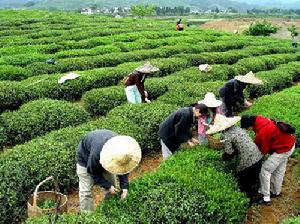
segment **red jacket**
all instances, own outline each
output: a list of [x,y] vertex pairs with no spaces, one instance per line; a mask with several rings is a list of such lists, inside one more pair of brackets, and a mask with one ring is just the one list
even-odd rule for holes
[[271,152],[275,152],[279,154],[287,152],[292,148],[296,141],[296,139],[293,135],[282,132],[277,126],[274,122],[269,119],[262,116],[257,116],[253,129],[256,134],[255,140],[254,141],[263,155],[265,155]]

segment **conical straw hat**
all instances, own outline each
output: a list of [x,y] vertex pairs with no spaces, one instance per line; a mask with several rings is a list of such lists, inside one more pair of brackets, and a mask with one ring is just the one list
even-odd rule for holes
[[213,108],[221,106],[222,102],[222,101],[216,99],[215,95],[213,93],[209,92],[205,95],[204,100],[198,101],[198,104],[203,104],[207,106],[208,107],[213,107]]
[[206,132],[206,134],[213,134],[224,130],[234,125],[241,120],[241,117],[237,116],[233,117],[227,117],[223,115],[219,114],[216,114],[216,116],[214,120],[214,124],[209,126],[209,128]]
[[128,173],[132,171],[139,163],[141,159],[141,149],[137,141],[133,138],[129,136],[115,136],[107,141],[104,145],[100,154],[100,163],[103,167],[103,168],[111,173],[120,175]]
[[146,62],[144,65],[137,68],[135,70],[141,73],[151,73],[159,71],[159,68],[155,67],[150,64],[150,62]]
[[251,71],[245,75],[239,75],[235,77],[235,79],[240,81],[241,82],[251,84],[262,84],[262,80],[259,79],[255,77],[255,74]]
[[199,70],[204,72],[208,72],[212,70],[212,67],[210,65],[206,64],[202,64],[200,65],[199,66]]

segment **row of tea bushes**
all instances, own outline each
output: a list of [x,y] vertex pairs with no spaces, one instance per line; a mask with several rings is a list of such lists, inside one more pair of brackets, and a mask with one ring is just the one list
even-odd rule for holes
[[88,113],[82,108],[74,104],[68,102],[56,100],[43,99],[30,102],[21,106],[19,110],[12,112],[5,112],[0,115],[0,149],[4,146],[9,146],[25,142],[39,136],[43,135],[48,132],[59,129],[69,126],[75,126],[88,121],[90,117]]
[[[58,218],[58,223],[67,223],[74,220],[77,223],[154,223],[242,223],[245,219],[248,206],[248,200],[244,194],[240,193],[234,177],[230,173],[231,169],[230,165],[220,160],[220,153],[206,148],[198,147],[193,150],[178,152],[163,164],[156,172],[147,174],[130,182],[130,189],[128,198],[124,201],[120,201],[118,197],[103,201],[95,213],[84,215],[64,215]],[[42,223],[45,217],[27,220],[26,224],[33,224]],[[96,217],[100,217],[99,222]]]
[[[285,54],[267,55],[250,58],[242,59],[232,66],[228,65],[212,65],[212,71],[206,73],[202,72],[201,73],[197,67],[193,67],[176,72],[166,77],[162,78],[147,79],[145,85],[147,90],[151,95],[153,99],[160,98],[158,99],[166,103],[172,103],[172,100],[177,99],[173,103],[181,106],[188,105],[195,102],[196,99],[201,99],[203,92],[202,90],[208,90],[210,84],[201,85],[200,83],[205,82],[221,80],[225,81],[232,78],[236,75],[241,74],[242,71],[259,71],[259,69],[265,70],[272,69],[279,64],[299,60],[299,54],[292,53],[294,54]],[[117,106],[126,102],[126,98],[123,85],[103,88],[94,89],[85,93],[82,98],[86,109],[93,115],[105,115],[108,111]],[[223,84],[222,82],[212,86],[212,90],[218,95],[218,88]],[[255,87],[255,86],[251,88],[268,88],[264,86]],[[256,96],[264,95],[267,93],[262,93]],[[272,65],[270,65],[270,61],[272,61]],[[243,66],[245,62],[245,69]]]
[[[212,51],[217,50],[224,51],[232,49],[239,49],[245,47],[248,42],[242,41],[233,43],[227,42],[204,43],[200,46],[191,47],[188,45],[163,46],[155,49],[142,49],[129,52],[116,52],[95,56],[88,56],[72,58],[59,59],[55,65],[44,63],[45,59],[50,57],[47,55],[39,55],[36,58],[34,54],[30,56],[24,55],[20,59],[16,60],[14,58],[6,57],[8,59],[20,64],[38,60],[38,62],[34,62],[23,67],[7,65],[1,65],[0,70],[0,80],[22,80],[22,79],[43,74],[62,73],[77,70],[87,70],[95,68],[104,67],[115,66],[125,62],[138,61],[156,58],[166,58],[183,52],[188,53],[201,53],[205,51]],[[21,70],[22,72],[21,76],[19,75]]]

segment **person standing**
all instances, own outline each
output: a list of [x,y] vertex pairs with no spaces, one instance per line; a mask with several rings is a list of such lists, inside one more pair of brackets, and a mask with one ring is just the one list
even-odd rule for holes
[[256,116],[250,115],[243,115],[241,121],[241,128],[252,129],[255,133],[255,139],[254,141],[260,150],[263,155],[270,154],[267,160],[263,163],[262,168],[260,174],[260,187],[259,192],[264,196],[258,199],[255,203],[262,204],[269,204],[271,201],[271,196],[276,196],[280,195],[282,189],[282,185],[287,165],[288,159],[292,154],[295,149],[296,138],[293,134],[287,133],[282,130],[277,126],[276,122],[268,118],[264,117],[260,115]]
[[78,146],[76,157],[77,158],[76,171],[79,178],[79,191],[80,207],[81,211],[93,211],[93,207],[92,186],[95,184],[103,188],[106,196],[113,195],[119,191],[117,187],[116,176],[118,177],[121,190],[121,199],[125,199],[127,197],[129,184],[128,181],[129,172],[133,170],[139,163],[141,159],[141,150],[137,141],[133,138],[129,136],[121,136],[116,133],[106,129],[100,129],[88,133],[80,142]]
[[208,143],[208,139],[206,133],[206,131],[209,125],[213,124],[215,117],[217,113],[220,113],[220,107],[222,103],[222,101],[216,99],[215,95],[213,93],[209,92],[205,95],[204,100],[198,101],[198,103],[200,106],[200,111],[201,115],[198,119],[198,131],[199,141],[201,145],[207,145]]
[[171,114],[159,125],[159,129],[158,134],[161,140],[162,154],[164,160],[168,159],[175,151],[177,151],[182,143],[187,142],[191,146],[193,146],[200,143],[198,140],[192,137],[192,131],[191,129],[196,119],[201,115],[199,105],[181,108]]
[[230,80],[219,90],[219,94],[221,98],[223,103],[221,107],[222,113],[229,117],[234,115],[234,111],[236,107],[242,106],[247,108],[252,106],[252,103],[251,103],[245,99],[243,92],[247,85],[253,84],[255,85],[262,84],[261,80],[255,77],[254,73],[251,71],[245,75],[239,75],[235,77],[236,78]]
[[259,178],[259,174],[261,169],[263,156],[256,145],[249,136],[246,131],[235,125],[242,118],[237,116],[235,117],[226,117],[220,114],[217,114],[213,125],[210,125],[209,129],[205,133],[209,135],[214,133],[221,132],[221,140],[224,145],[224,152],[221,158],[225,161],[233,160],[234,156],[238,158],[237,172],[237,176],[241,191],[245,192],[252,202],[257,192],[257,185]]
[[123,79],[123,80],[125,87],[125,91],[128,102],[134,104],[138,103],[142,103],[142,101],[149,102],[151,101],[148,98],[148,93],[145,89],[144,84],[146,77],[146,75],[155,72],[159,71],[159,69],[151,65],[149,61],[142,66],[137,68],[130,74]]

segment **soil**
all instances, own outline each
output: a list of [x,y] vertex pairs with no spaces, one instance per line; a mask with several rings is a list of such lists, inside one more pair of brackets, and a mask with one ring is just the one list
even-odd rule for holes
[[[300,215],[300,160],[298,159],[290,158],[288,164],[283,186],[281,197],[273,198],[270,206],[262,205],[255,205],[250,208],[248,212],[246,224],[279,224],[283,220],[291,216]],[[138,168],[135,169],[130,175],[129,179],[132,180],[138,177],[143,175],[148,172],[152,172],[156,170],[162,162],[162,158],[161,154],[153,154],[144,156]],[[68,213],[79,213],[79,207],[78,192],[73,190],[68,196]],[[98,187],[94,187],[93,191],[94,203],[95,208],[103,200],[104,196],[102,190]]]
[[[201,27],[209,29],[212,29],[220,31],[236,33],[235,32],[241,33],[249,27],[251,23],[255,22],[253,21],[258,21],[258,19],[246,18],[242,19],[223,19],[213,20],[206,23],[201,26]],[[294,24],[298,29],[299,31],[300,27],[300,19],[281,19],[277,18],[279,19],[266,19],[270,22],[275,25],[280,27],[280,29],[276,34],[272,34],[271,36],[276,38],[283,39],[291,39],[290,32],[286,29],[290,26]],[[295,38],[296,42],[300,40],[300,36],[299,36]]]

